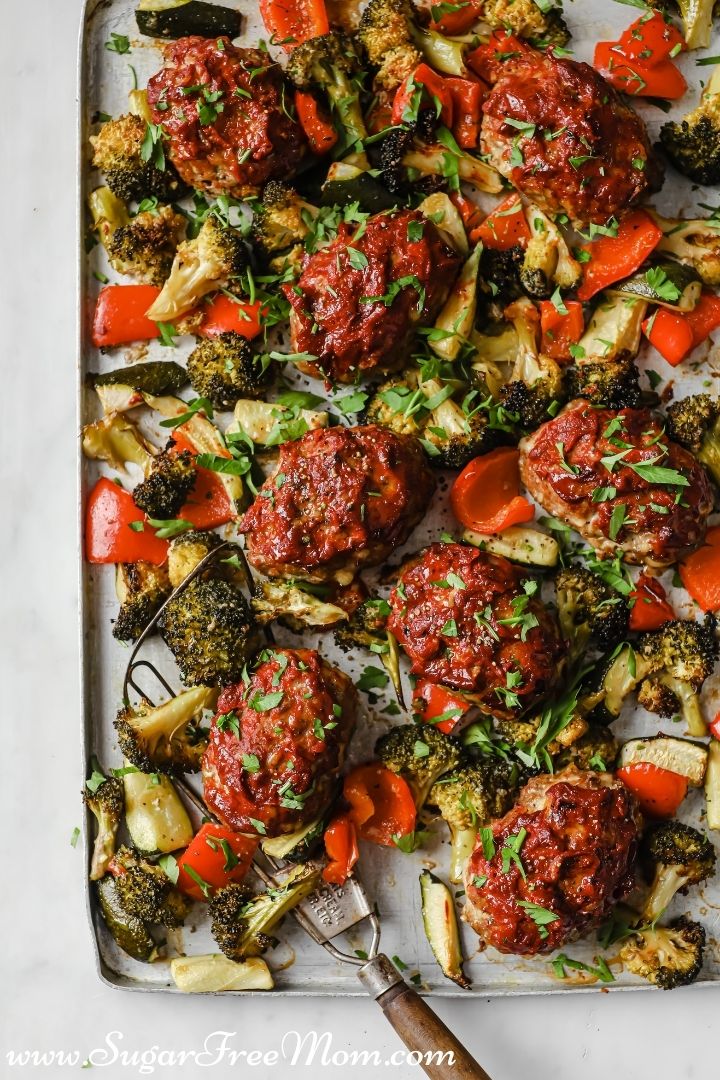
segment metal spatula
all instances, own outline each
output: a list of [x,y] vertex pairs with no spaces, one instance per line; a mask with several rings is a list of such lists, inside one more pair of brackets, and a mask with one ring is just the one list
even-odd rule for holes
[[[354,875],[342,886],[325,884],[292,909],[291,914],[307,934],[337,961],[354,966],[362,985],[381,1007],[385,1015],[409,1051],[422,1055],[421,1065],[426,1074],[434,1080],[490,1080],[487,1074],[417,992],[408,985],[386,955],[379,952],[380,922],[359,879]],[[231,545],[237,554],[238,547],[225,542],[208,554],[173,592],[148,625],[134,647],[125,673],[124,696],[127,701],[130,686],[152,706],[153,702],[138,684],[136,677],[141,669],[151,672],[169,695],[175,696],[173,688],[150,661],[137,658],[143,644],[158,622],[167,603],[178,595]],[[366,960],[341,950],[334,942],[340,935],[366,921],[373,932]],[[282,884],[282,863],[259,854],[253,862],[253,870],[269,888]],[[215,820],[198,793],[183,779],[176,784],[203,816]],[[248,584],[252,582],[249,567],[244,567]]]

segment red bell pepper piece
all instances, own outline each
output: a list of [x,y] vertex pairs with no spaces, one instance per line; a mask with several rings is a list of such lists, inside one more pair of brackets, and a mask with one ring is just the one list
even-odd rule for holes
[[495,30],[488,41],[466,55],[465,60],[466,66],[486,82],[492,84],[497,80],[502,70],[502,66],[510,60],[533,55],[534,50],[524,41],[512,34],[503,30]]
[[619,44],[615,42],[599,42],[595,49],[593,65],[617,91],[640,97],[657,97],[672,100],[680,99],[687,91],[687,83],[681,72],[671,60],[665,60],[648,67],[640,60],[627,58]]
[[454,3],[440,3],[432,5],[430,13],[434,12],[439,16],[433,19],[431,24],[432,28],[447,36],[462,35],[471,29],[480,19],[484,0],[455,0]]
[[211,898],[213,891],[232,882],[239,882],[244,878],[252,862],[259,841],[257,837],[248,836],[233,831],[222,825],[205,822],[178,860],[178,887],[186,894],[197,900],[207,900]]
[[718,713],[713,720],[709,725],[709,732],[715,739],[720,741],[720,713]]
[[720,610],[720,525],[707,529],[704,545],[682,561],[679,565],[679,574],[684,587],[692,598],[704,612],[712,612]]
[[263,327],[262,319],[265,312],[259,300],[252,303],[237,302],[221,292],[206,306],[204,318],[199,331],[201,336],[210,337],[229,331],[233,331],[250,340],[258,336]]
[[[237,515],[229,495],[217,472],[196,466],[196,477],[193,489],[178,515],[180,519],[188,521],[197,529],[211,529],[233,520]],[[175,452],[187,451],[196,457],[198,452],[192,445],[176,428],[172,435]]]
[[720,326],[720,297],[713,293],[703,292],[695,308],[683,314],[692,329],[694,345],[698,345]]
[[356,826],[348,814],[341,814],[333,819],[324,833],[324,843],[329,862],[322,870],[323,881],[340,886],[346,881],[359,857]]
[[471,240],[475,243],[480,240],[486,247],[496,250],[508,250],[517,245],[525,248],[530,240],[530,230],[524,212],[522,201],[517,193],[512,193],[491,212],[480,226],[473,229],[471,233]]
[[479,81],[455,77],[447,77],[444,81],[452,99],[453,111],[452,132],[459,146],[464,149],[472,149],[478,147],[482,114],[482,104],[486,89]]
[[634,631],[646,631],[659,629],[665,622],[676,619],[674,611],[668,601],[664,588],[658,580],[644,573],[638,578],[634,592],[630,593],[630,599],[635,600],[630,613],[629,628]]
[[541,352],[559,361],[568,361],[572,359],[571,346],[579,341],[584,331],[584,318],[582,304],[577,301],[565,300],[564,304],[568,314],[561,314],[551,301],[541,301],[540,306],[540,318],[542,334]]
[[92,343],[99,348],[158,338],[160,333],[157,323],[147,318],[145,313],[160,293],[160,289],[152,285],[108,285],[101,290],[97,299],[92,328]]
[[695,343],[691,325],[684,314],[659,308],[642,325],[643,332],[650,342],[671,366],[678,366],[692,350]]
[[658,11],[649,16],[644,15],[631,24],[621,35],[618,43],[621,47],[623,55],[632,61],[640,61],[646,67],[653,67],[662,62],[672,59],[687,48],[684,38],[677,28]]
[[615,774],[635,795],[643,812],[652,817],[668,818],[673,816],[687,794],[688,782],[686,777],[648,762],[637,762],[618,769]]
[[416,819],[416,808],[411,790],[404,779],[379,762],[373,762],[356,768],[345,778],[343,789],[344,797],[350,806],[349,817],[354,824],[361,839],[392,847],[395,838],[407,835],[414,831]]
[[277,44],[281,44],[287,52],[291,52],[295,46],[314,37],[320,36],[329,32],[329,22],[324,0],[259,0],[260,11],[265,27]]
[[298,118],[311,148],[314,153],[320,155],[329,152],[338,140],[338,135],[332,123],[319,103],[314,94],[307,92],[296,90],[295,95],[295,105]]
[[459,522],[467,528],[488,535],[500,532],[513,525],[529,521],[534,518],[534,506],[523,496],[519,495],[519,451],[514,448],[499,448],[470,462],[461,472],[451,488],[450,499],[452,511]]
[[[478,227],[483,223],[484,215],[479,206],[460,192],[451,192],[449,198],[460,214],[466,231],[469,235]],[[476,242],[475,237],[472,242]]]
[[462,718],[473,707],[465,698],[442,685],[434,683],[427,679],[419,679],[414,688],[412,700],[413,713],[424,722],[431,724],[446,735],[455,729]]
[[445,126],[452,129],[454,116],[453,99],[445,79],[426,64],[422,63],[414,71],[399,87],[394,100],[391,120],[393,124],[401,124],[408,119],[407,112],[418,90],[426,96],[435,107],[435,98],[441,107],[440,120]]
[[585,302],[602,290],[635,272],[646,258],[650,255],[662,238],[663,232],[644,210],[636,209],[625,215],[620,222],[616,236],[603,236],[589,244],[583,245],[582,250],[588,253],[591,260],[584,265],[583,281],[577,292],[578,299]]
[[134,522],[146,523],[146,516],[136,506],[130,494],[114,482],[104,477],[98,481],[88,497],[85,524],[85,554],[88,561],[95,564],[121,563],[142,561],[159,565],[166,561],[169,542],[157,538],[148,526],[137,532],[131,526]]

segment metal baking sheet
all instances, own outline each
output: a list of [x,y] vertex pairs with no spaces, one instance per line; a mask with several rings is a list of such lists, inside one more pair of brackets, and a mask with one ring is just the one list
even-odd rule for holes
[[[93,271],[111,273],[98,246],[85,255],[86,197],[100,179],[90,169],[90,137],[98,111],[114,115],[127,111],[127,95],[136,80],[141,87],[162,62],[153,39],[138,37],[131,0],[86,0],[80,36],[79,61],[78,255],[79,259],[78,423],[83,424],[99,417],[95,393],[84,386],[86,372],[108,370],[138,356],[137,351],[116,348],[103,355],[90,344],[90,319],[99,285]],[[365,885],[381,914],[383,951],[407,964],[407,975],[419,974],[423,993],[447,996],[596,992],[603,985],[553,980],[548,958],[526,959],[502,956],[491,949],[480,953],[476,935],[463,924],[462,933],[473,989],[465,992],[444,979],[431,954],[421,925],[418,876],[423,865],[446,870],[449,850],[444,828],[438,823],[422,851],[409,855],[368,844],[363,851],[361,863]],[[112,569],[80,563],[81,670],[83,710],[84,770],[95,753],[106,767],[120,765],[112,722],[120,703],[127,650],[111,637],[111,621],[117,610]],[[363,993],[352,969],[331,961],[288,917],[281,930],[282,945],[268,955],[279,995],[355,995]],[[109,985],[131,990],[173,991],[167,962],[138,964],[117,949],[104,926],[88,882],[87,901],[100,977]],[[615,38],[636,13],[629,7],[604,0],[585,0],[567,9],[576,59],[590,60],[594,41]],[[720,883],[719,879],[675,902],[671,913],[690,912],[704,923],[709,939],[704,969],[698,987],[720,982]],[[714,390],[720,372],[720,349],[713,349],[678,374],[649,348],[639,364],[675,381],[676,389],[711,385]],[[392,722],[382,711],[390,697],[373,703],[361,693],[361,712],[349,759],[354,763],[368,759],[378,735]],[[197,905],[183,930],[168,932],[168,951],[195,953],[215,950],[201,906]],[[689,213],[713,198],[671,175],[654,204],[664,213]],[[454,526],[444,504],[448,483],[443,479],[431,513],[415,531],[405,550],[412,552]],[[673,728],[637,708],[624,715],[614,729],[621,738]],[[328,637],[307,635],[303,638],[356,677],[369,660],[337,653]],[[104,468],[83,459],[79,451],[79,534],[86,491]],[[247,0],[240,6],[246,18],[242,40],[251,45],[264,35],[256,5]],[[193,343],[186,337],[172,353],[155,342],[150,342],[143,358],[183,360]],[[703,794],[694,791],[683,806],[683,820],[699,825]],[[693,53],[679,61],[693,90],[708,69],[696,67]],[[712,716],[720,703],[720,679],[715,675],[705,691],[706,712]],[[590,963],[599,950],[592,939],[568,947],[573,957]],[[123,56],[104,48],[113,32],[131,37],[131,52]],[[653,137],[666,117],[659,109],[638,103]],[[173,677],[172,661],[161,643],[155,642],[147,654]],[[647,988],[647,983],[619,973],[608,990]],[[669,573],[664,579],[679,613],[691,614],[688,598],[672,589]],[[368,946],[361,926],[349,942],[350,950]],[[298,637],[279,631],[280,643],[297,643]],[[297,384],[310,388],[310,380],[297,376]],[[707,53],[720,52],[715,41]]]

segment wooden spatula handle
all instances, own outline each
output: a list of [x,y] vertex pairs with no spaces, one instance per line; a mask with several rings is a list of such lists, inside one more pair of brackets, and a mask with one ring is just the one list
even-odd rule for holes
[[423,999],[405,982],[387,957],[381,953],[357,971],[360,979],[381,1007],[385,1015],[408,1050],[422,1054],[423,1058],[418,1062],[431,1080],[491,1080],[487,1074]]

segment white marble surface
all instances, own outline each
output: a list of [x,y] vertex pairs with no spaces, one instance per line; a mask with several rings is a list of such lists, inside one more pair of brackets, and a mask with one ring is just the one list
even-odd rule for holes
[[[78,792],[81,785],[76,632],[75,372],[74,331],[75,43],[81,0],[3,0],[0,74],[3,142],[0,289],[3,330],[4,405],[0,431],[5,515],[2,530],[2,673],[4,773],[0,793],[2,820],[2,980],[0,984],[0,1075],[72,1075],[93,1049],[103,1047],[108,1032],[122,1032],[115,1044],[127,1050],[198,1050],[213,1031],[235,1032],[232,1049],[278,1050],[284,1032],[332,1031],[334,1051],[376,1048],[383,1059],[400,1045],[373,1005],[363,1000],[201,999],[125,993],[105,988],[96,976],[84,906],[82,855],[68,843],[79,818]],[[711,1039],[720,1007],[720,989],[680,992],[438,1003],[438,1011],[468,1044],[495,1080],[523,1080],[529,1073],[540,1080],[604,1080],[610,1071],[623,1080],[675,1080],[716,1074],[718,1053]],[[96,1063],[93,1070],[109,1078],[143,1075],[190,1077],[202,1075],[197,1064],[152,1065],[152,1052],[146,1066]],[[10,1068],[8,1050],[77,1050],[78,1064]],[[206,1070],[211,1077],[247,1076],[270,1080],[286,1073],[289,1063],[231,1066],[229,1061]],[[419,1069],[346,1066],[344,1080],[384,1075],[419,1075]],[[297,1080],[339,1076],[338,1066],[295,1066]]]

